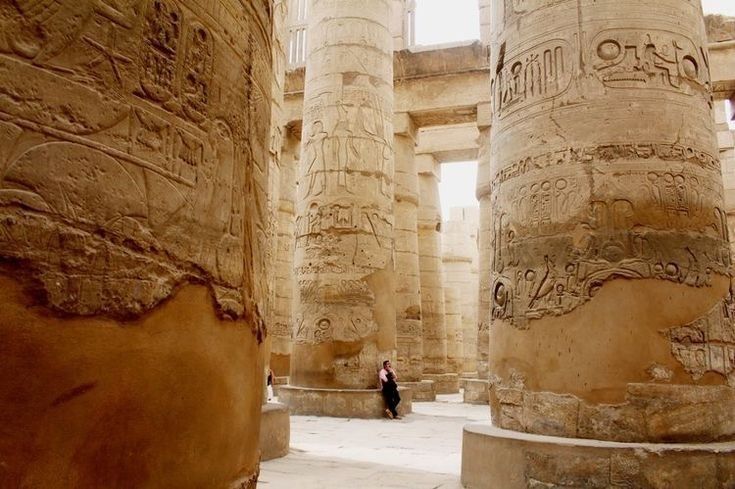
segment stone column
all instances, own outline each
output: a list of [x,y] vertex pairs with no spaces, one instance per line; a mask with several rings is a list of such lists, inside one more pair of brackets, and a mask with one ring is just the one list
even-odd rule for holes
[[266,201],[272,72],[270,0],[253,0],[225,10],[213,2],[150,0],[138,2],[2,2],[0,6],[0,242],[0,435],[1,487],[256,487],[259,461],[258,428],[261,414],[264,322],[267,308]]
[[[380,416],[383,411],[383,402],[375,388],[382,359],[394,356],[396,346],[393,249],[393,59],[389,0],[313,0],[310,4],[301,160],[298,182],[295,267],[298,284],[297,296],[298,304],[291,364],[291,386],[286,394],[293,412],[347,416]],[[333,396],[346,395],[328,389],[356,389],[355,395],[367,401],[334,402]],[[284,388],[278,394],[284,399]]]
[[717,138],[723,178],[725,201],[725,211],[727,215],[728,229],[730,233],[731,241],[731,249],[735,254],[735,240],[733,239],[735,231],[735,138],[733,132],[730,130],[726,105],[728,101],[715,101],[715,125],[717,133]]
[[418,240],[418,203],[419,193],[418,173],[415,160],[416,128],[409,114],[404,113],[394,115],[395,181],[395,197],[394,210],[395,214],[396,314],[397,351],[396,364],[402,385],[412,388],[414,401],[435,400],[435,395],[432,381],[422,381],[423,365],[423,350],[421,308],[421,294]]
[[444,286],[445,315],[445,322],[447,333],[447,373],[458,374],[461,372],[463,352],[462,345],[461,313],[458,290],[452,287]]
[[276,377],[282,378],[289,375],[292,344],[291,336],[294,319],[294,300],[293,296],[294,284],[295,201],[296,189],[296,177],[300,147],[300,140],[293,135],[289,134],[287,129],[284,141],[281,162],[281,173],[277,221],[277,230],[276,263],[274,271],[275,295],[273,324],[269,331],[271,343],[270,365]]
[[460,372],[464,378],[476,378],[477,326],[477,306],[478,284],[479,277],[476,270],[473,271],[473,263],[476,268],[477,254],[477,229],[479,221],[479,212],[477,208],[465,207],[467,208],[451,208],[450,213],[450,220],[443,222],[442,236],[445,285],[458,291],[459,305],[461,314],[463,346],[462,364]]
[[478,159],[478,174],[476,194],[480,208],[478,246],[479,290],[477,304],[477,349],[476,362],[479,380],[488,380],[489,328],[491,315],[492,293],[491,273],[493,256],[493,246],[494,236],[492,230],[491,190],[490,181],[490,163],[492,108],[489,104],[478,105],[479,152]]
[[622,2],[615,0],[582,0],[578,2],[528,2],[522,10],[501,0],[493,3],[493,43],[492,222],[495,238],[492,271],[493,300],[489,366],[493,383],[490,394],[493,425],[465,428],[463,478],[466,487],[487,487],[487,479],[504,488],[573,486],[584,487],[728,487],[735,478],[735,428],[731,415],[735,406],[735,331],[729,273],[731,265],[724,208],[722,179],[712,118],[706,40],[700,2],[677,0]]
[[423,154],[417,156],[419,176],[419,218],[418,223],[423,333],[424,369],[424,379],[435,381],[436,393],[443,394],[458,391],[458,376],[447,371],[447,336],[445,320],[443,273],[441,250],[441,208],[439,192],[439,176],[440,168],[432,155]]

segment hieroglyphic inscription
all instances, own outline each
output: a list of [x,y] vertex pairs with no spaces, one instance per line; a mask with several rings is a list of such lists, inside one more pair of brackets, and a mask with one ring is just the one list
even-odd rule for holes
[[267,151],[270,87],[270,38],[254,25],[267,21],[268,1],[252,2],[236,15],[230,8],[216,8],[207,13],[200,4],[163,0],[64,2],[26,0],[0,3],[0,125],[13,128],[12,151],[0,153],[0,257],[24,261],[39,280],[51,306],[70,313],[128,315],[144,312],[166,298],[180,281],[193,280],[210,284],[225,315],[259,314],[263,244],[256,244],[264,217],[256,203],[264,201],[266,174],[254,171]]
[[519,109],[554,98],[568,90],[572,77],[572,69],[571,48],[567,42],[561,39],[547,42],[524,51],[506,60],[500,59],[497,68],[497,73],[492,82],[492,88],[494,109],[497,117],[502,117]]
[[659,89],[708,96],[709,70],[705,51],[685,36],[671,32],[650,29],[645,31],[621,29],[609,29],[599,33],[592,42],[590,55],[593,62],[593,66],[604,86],[612,88]]

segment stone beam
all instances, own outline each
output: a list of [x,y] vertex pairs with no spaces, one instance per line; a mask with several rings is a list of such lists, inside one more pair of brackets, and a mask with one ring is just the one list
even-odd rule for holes
[[715,99],[735,99],[735,39],[730,41],[711,43],[709,46],[709,51],[710,57],[709,61],[712,79],[714,95]]
[[[490,101],[488,51],[478,42],[469,44],[455,44],[423,49],[411,49],[394,52],[395,112],[409,114],[418,127],[446,125],[472,122],[476,120],[478,103]],[[299,128],[303,110],[304,68],[298,68],[287,75],[286,86],[285,119],[286,123]]]
[[431,154],[440,163],[447,163],[478,160],[478,140],[479,132],[475,123],[429,127],[420,130],[416,154]]

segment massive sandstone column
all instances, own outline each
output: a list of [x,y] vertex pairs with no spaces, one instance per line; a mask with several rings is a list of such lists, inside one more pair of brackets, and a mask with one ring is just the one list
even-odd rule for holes
[[462,324],[458,290],[452,287],[444,286],[445,316],[445,323],[447,334],[447,372],[458,375],[461,371],[463,351],[462,346]]
[[[731,487],[735,478],[735,423],[735,332],[729,274],[730,264],[722,182],[712,119],[706,41],[700,3],[686,0],[635,1],[603,0],[507,2],[496,0],[493,12],[492,84],[494,107],[492,146],[493,299],[489,367],[493,384],[490,397],[494,428],[468,427],[465,434],[463,479],[467,487],[720,487]],[[544,435],[530,438],[518,432]]]
[[272,70],[270,28],[272,1],[235,2],[228,9],[213,1],[148,0],[129,2],[63,2],[5,1],[0,4],[0,310],[0,461],[0,487],[255,487],[258,467],[258,429],[261,409],[263,320],[266,308],[266,192]]
[[418,228],[421,290],[424,366],[424,379],[434,381],[437,394],[458,392],[458,376],[447,371],[447,334],[445,320],[445,313],[441,237],[441,208],[439,192],[439,175],[440,167],[432,155],[418,155],[417,166],[419,173],[419,201]]
[[273,324],[269,329],[269,335],[271,343],[270,366],[277,377],[289,376],[292,344],[291,333],[294,320],[294,300],[293,296],[294,284],[295,199],[296,189],[296,177],[298,162],[298,155],[300,140],[289,133],[287,128],[283,141],[283,148],[281,160],[280,185],[277,219],[277,229],[276,262],[274,272],[275,291]]
[[462,345],[463,350],[460,373],[465,377],[472,378],[476,377],[477,328],[477,313],[478,275],[476,267],[477,257],[477,232],[479,220],[479,209],[470,207],[462,208],[451,208],[449,220],[443,222],[442,233],[443,259],[445,286],[457,290],[461,317]]
[[[297,233],[295,262],[298,285],[298,314],[296,319],[291,367],[291,384],[300,388],[375,389],[381,360],[395,355],[395,325],[393,256],[393,202],[394,194],[392,37],[388,28],[390,9],[389,0],[315,0],[310,4],[308,53],[306,68],[302,148],[297,203]],[[304,389],[291,389],[288,395],[302,396],[301,408],[305,408],[304,396],[317,395]],[[323,409],[338,409],[340,404],[325,400]],[[353,415],[348,407],[338,415]],[[297,400],[291,404],[298,411]]]
[[489,329],[492,303],[492,290],[491,275],[493,255],[493,245],[490,164],[492,108],[489,104],[480,104],[478,108],[479,149],[478,160],[478,173],[476,195],[479,202],[480,211],[478,235],[478,251],[479,289],[477,301],[477,347],[476,362],[479,380],[488,380]]

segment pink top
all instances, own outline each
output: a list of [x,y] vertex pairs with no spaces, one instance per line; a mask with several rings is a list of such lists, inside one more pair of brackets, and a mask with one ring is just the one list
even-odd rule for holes
[[[387,382],[388,380],[388,372],[385,368],[380,370],[379,375],[381,381],[383,382]],[[390,369],[393,374],[396,380],[397,380],[397,375],[395,371],[396,370]]]

